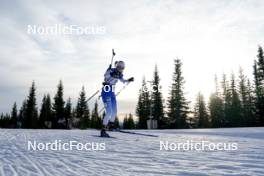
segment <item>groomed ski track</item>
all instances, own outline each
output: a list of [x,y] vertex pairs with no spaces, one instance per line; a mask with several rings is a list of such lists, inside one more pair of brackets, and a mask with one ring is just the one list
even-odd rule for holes
[[[138,175],[180,175],[184,176],[209,175],[246,175],[250,176],[254,175],[264,175],[264,128],[238,128],[236,129],[216,129],[184,130],[136,130],[131,132],[135,132],[160,136],[158,137],[153,137],[115,132],[110,132],[110,135],[116,138],[104,138],[94,137],[100,132],[96,130],[36,130],[14,129],[0,129],[0,176],[22,176],[26,175],[35,176],[58,176],[111,175],[129,175],[133,176]],[[238,143],[238,151],[160,151],[160,141],[179,142],[183,142],[187,140],[199,141],[204,140],[215,142],[234,142]],[[60,140],[66,142],[71,140],[83,143],[92,142],[105,143],[106,151],[80,151],[76,150],[68,151],[54,151],[50,150],[46,151],[37,151],[27,150],[27,142],[35,140],[44,143]]]

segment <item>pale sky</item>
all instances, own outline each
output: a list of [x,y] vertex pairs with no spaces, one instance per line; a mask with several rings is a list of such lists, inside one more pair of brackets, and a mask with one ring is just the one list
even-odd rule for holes
[[[224,72],[228,74],[232,72],[237,73],[240,66],[244,68],[246,75],[252,76],[252,65],[257,53],[257,45],[263,45],[264,23],[264,1],[258,0],[205,0],[199,1],[191,0],[187,1],[177,0],[135,0],[131,1],[115,0],[94,1],[90,0],[60,0],[56,1],[52,0],[0,0],[0,112],[9,112],[14,101],[20,106],[23,100],[28,94],[28,90],[33,80],[36,82],[39,108],[42,97],[46,92],[54,96],[58,82],[62,79],[64,86],[65,99],[71,97],[75,106],[77,98],[82,86],[86,87],[87,97],[99,88],[103,79],[103,75],[110,62],[112,47],[117,51],[116,60],[123,59],[126,63],[125,77],[135,76],[135,82],[122,92],[118,98],[119,113],[134,113],[137,96],[141,83],[144,74],[147,80],[152,79],[154,67],[157,63],[160,74],[164,98],[166,98],[172,78],[173,66],[173,59],[178,58],[183,61],[183,74],[185,78],[186,95],[189,101],[193,102],[196,94],[201,91],[207,99],[214,88],[214,74],[220,75]],[[50,26],[56,24],[86,26],[104,26],[106,33],[99,35],[33,35],[27,33],[27,25],[34,25]]]

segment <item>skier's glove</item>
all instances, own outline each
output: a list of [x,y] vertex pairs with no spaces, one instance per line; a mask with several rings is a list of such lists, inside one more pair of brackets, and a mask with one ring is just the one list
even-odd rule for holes
[[132,77],[127,80],[129,82],[133,82],[134,81],[134,77]]

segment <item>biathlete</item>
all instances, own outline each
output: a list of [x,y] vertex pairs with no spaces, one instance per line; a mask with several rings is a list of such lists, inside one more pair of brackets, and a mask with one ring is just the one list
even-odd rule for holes
[[123,78],[123,72],[125,68],[125,63],[122,61],[117,61],[115,62],[115,66],[113,69],[110,64],[109,68],[106,71],[104,75],[104,79],[103,86],[101,93],[101,95],[104,105],[106,113],[103,119],[103,126],[101,130],[101,137],[110,137],[108,133],[105,131],[109,128],[111,128],[114,126],[114,122],[117,114],[117,109],[116,96],[114,91],[114,87],[118,80],[122,82],[123,83],[128,83],[134,81],[134,78],[132,77],[128,79],[127,80]]

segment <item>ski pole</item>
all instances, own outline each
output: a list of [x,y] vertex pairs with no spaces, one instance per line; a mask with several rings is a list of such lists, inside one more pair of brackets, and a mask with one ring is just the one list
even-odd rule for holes
[[94,96],[98,94],[101,89],[98,89],[97,91],[86,100],[86,102],[90,101]]
[[[101,89],[102,88],[99,89],[86,100],[86,102],[89,102],[94,96],[98,94]],[[111,69],[112,65],[113,59],[116,54],[114,51],[114,49],[112,49],[112,55],[110,67]],[[100,99],[100,96],[99,97]]]
[[112,49],[112,55],[111,62],[110,66],[112,67],[113,59],[115,55],[114,49]]
[[123,86],[116,94],[117,97],[126,87],[127,87],[130,82],[129,82]]

